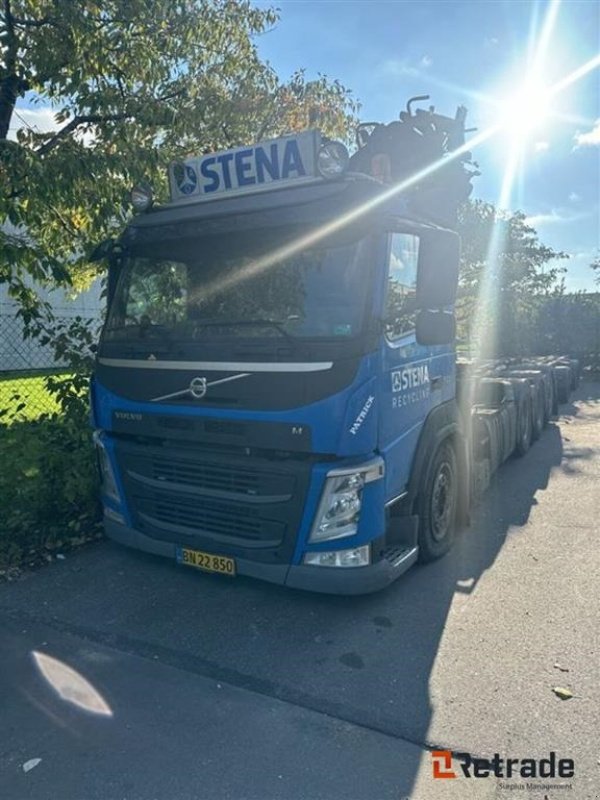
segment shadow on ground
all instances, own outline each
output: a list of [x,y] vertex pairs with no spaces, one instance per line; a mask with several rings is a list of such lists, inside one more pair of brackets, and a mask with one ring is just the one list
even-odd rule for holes
[[[505,464],[475,512],[469,529],[461,532],[452,553],[438,562],[414,569],[386,591],[372,596],[353,598],[311,595],[245,579],[230,581],[180,568],[166,561],[102,542],[75,556],[62,569],[57,566],[4,590],[0,600],[9,616],[23,620],[34,618],[86,641],[150,659],[325,714],[424,746],[444,745],[461,751],[461,741],[432,742],[429,738],[432,709],[429,682],[450,609],[456,597],[474,594],[483,575],[492,567],[507,538],[522,535],[539,492],[546,490],[553,469],[576,470],[579,460],[591,457],[591,451],[564,449],[559,427],[552,423],[525,457]],[[410,797],[421,758],[415,749],[414,763],[401,763],[395,797]],[[584,402],[599,402],[598,386],[583,385],[578,395]],[[579,414],[577,404],[561,408],[562,415]],[[110,703],[110,684],[101,688]]]

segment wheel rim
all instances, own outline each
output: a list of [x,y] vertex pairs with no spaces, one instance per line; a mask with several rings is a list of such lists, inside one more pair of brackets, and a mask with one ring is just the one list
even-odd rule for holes
[[454,490],[453,473],[449,462],[444,462],[440,466],[434,482],[431,504],[431,530],[433,538],[439,542],[447,536],[452,520],[454,508]]

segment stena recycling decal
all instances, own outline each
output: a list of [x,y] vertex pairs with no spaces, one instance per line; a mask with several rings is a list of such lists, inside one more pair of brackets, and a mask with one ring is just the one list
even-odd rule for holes
[[311,182],[316,180],[316,156],[321,137],[317,131],[311,130],[246,147],[195,157],[172,164],[169,169],[169,178],[172,200],[178,202],[218,199],[224,196],[236,195],[281,187],[300,182]]
[[404,407],[428,398],[430,393],[428,364],[426,363],[404,365],[401,369],[391,372],[392,392],[392,407],[397,408]]

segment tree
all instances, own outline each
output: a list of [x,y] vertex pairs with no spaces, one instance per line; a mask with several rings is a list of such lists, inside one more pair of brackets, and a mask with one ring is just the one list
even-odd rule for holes
[[594,271],[595,275],[595,282],[600,285],[600,253],[594,259],[590,265],[590,268]]
[[491,203],[475,200],[464,204],[460,211],[458,228],[462,243],[462,252],[458,309],[459,331],[464,338],[479,341],[481,353],[489,355],[506,355],[521,352],[531,340],[536,318],[536,305],[540,299],[564,291],[562,276],[565,270],[555,262],[568,258],[567,254],[554,250],[540,242],[536,230],[527,223],[524,213],[498,211]]
[[[345,87],[324,77],[308,82],[301,70],[284,85],[258,55],[253,39],[276,24],[275,11],[256,8],[247,0],[0,0],[0,282],[6,282],[26,321],[36,314],[36,298],[29,279],[63,284],[84,282],[90,275],[86,259],[91,244],[105,238],[123,225],[128,213],[126,198],[131,185],[143,178],[151,181],[160,199],[166,196],[166,164],[191,152],[206,152],[231,147],[305,126],[316,117],[322,132],[337,137],[347,135],[356,107]],[[25,96],[33,103],[52,108],[58,129],[48,134],[23,126],[15,108],[18,99]],[[16,128],[16,142],[8,138],[11,127]]]

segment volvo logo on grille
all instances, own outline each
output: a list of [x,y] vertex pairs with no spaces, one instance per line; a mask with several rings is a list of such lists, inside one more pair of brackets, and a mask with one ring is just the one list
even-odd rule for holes
[[196,399],[202,399],[206,395],[207,389],[207,379],[204,377],[195,377],[191,382],[189,387],[189,391],[192,396]]
[[179,391],[157,397],[151,399],[151,402],[159,402],[182,397],[189,396],[197,400],[203,399],[207,393],[208,388],[214,386],[223,384],[243,378],[248,377],[249,373],[240,373],[235,375],[230,376],[209,382],[206,377],[196,377],[192,379],[188,387]]

